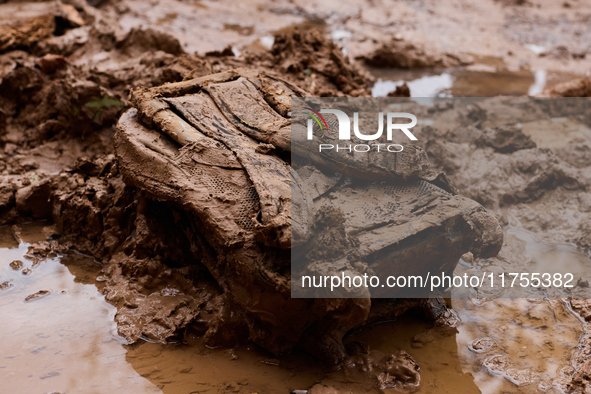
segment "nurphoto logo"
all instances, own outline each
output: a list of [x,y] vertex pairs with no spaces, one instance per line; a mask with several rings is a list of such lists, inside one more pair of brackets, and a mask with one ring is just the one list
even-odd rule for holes
[[[335,109],[320,109],[319,112],[309,107],[304,107],[308,112],[303,112],[310,117],[307,121],[307,140],[314,140],[314,123],[316,123],[323,134],[334,131],[329,129],[328,123],[322,114],[331,114],[337,117],[338,125],[338,139],[344,141],[351,140],[351,121],[349,116],[343,111]],[[386,119],[386,139],[392,142],[395,131],[401,131],[412,141],[418,141],[409,129],[417,125],[417,117],[411,113],[401,112],[388,112],[385,117]],[[375,143],[375,144],[340,145],[328,144],[319,144],[319,152],[330,150],[354,152],[368,152],[374,147],[377,151],[400,152],[403,150],[403,146],[399,144],[395,144]],[[359,123],[359,112],[353,112],[353,132],[356,138],[363,141],[374,141],[382,137],[384,130],[384,112],[378,113],[378,131],[371,133],[365,133],[360,131]],[[394,120],[399,118],[410,119],[410,122],[404,123],[394,123]]]

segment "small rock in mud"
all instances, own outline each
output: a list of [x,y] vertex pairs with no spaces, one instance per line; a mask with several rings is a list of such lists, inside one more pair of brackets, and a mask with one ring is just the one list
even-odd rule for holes
[[470,346],[469,344],[469,349],[477,353],[482,353],[487,352],[497,347],[497,344],[495,340],[491,338],[485,337],[483,338],[478,338],[471,342]]
[[395,90],[388,93],[386,97],[411,97],[411,94],[410,89],[406,83],[401,84],[403,85],[397,86]]
[[13,286],[14,285],[10,282],[12,281],[7,281],[0,283],[0,290],[5,290]]
[[389,67],[409,69],[412,68],[435,67],[441,67],[448,68],[471,64],[473,60],[470,56],[457,54],[445,53],[441,53],[431,48],[427,49],[420,45],[411,43],[405,40],[393,39],[387,42],[384,42],[372,53],[359,58],[369,65],[376,67]]
[[490,128],[484,131],[480,139],[476,141],[476,146],[488,146],[493,148],[496,152],[503,153],[511,153],[518,150],[536,148],[536,145],[529,136],[524,134],[519,128],[511,126],[500,128]]
[[409,354],[402,350],[396,354],[392,354],[385,357],[381,362],[384,371],[377,376],[377,382],[380,389],[390,388],[402,385],[403,387],[407,385],[413,385],[418,386],[420,382],[419,366]]
[[40,68],[43,73],[48,74],[53,73],[60,68],[65,65],[66,61],[64,57],[60,55],[51,54],[47,54],[39,58],[36,62],[37,66]]
[[539,379],[539,375],[527,368],[521,369],[515,368],[506,355],[498,354],[487,357],[483,362],[483,365],[490,373],[502,376],[517,386],[522,386],[533,383]]
[[51,293],[50,292],[49,290],[41,290],[37,292],[28,296],[25,298],[25,302],[33,301],[47,296]]
[[17,260],[10,262],[10,267],[14,270],[20,270],[23,266],[24,265],[22,261],[18,260]]

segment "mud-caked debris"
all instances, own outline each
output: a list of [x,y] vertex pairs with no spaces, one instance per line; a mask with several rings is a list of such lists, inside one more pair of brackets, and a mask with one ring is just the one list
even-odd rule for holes
[[542,92],[539,96],[544,97],[591,97],[591,78],[587,77],[561,83],[553,87]]
[[23,262],[19,260],[14,260],[16,261],[13,261],[9,264],[12,269],[15,270],[20,270],[23,266]]
[[477,353],[484,353],[490,351],[494,349],[498,346],[496,342],[493,338],[486,337],[484,338],[478,338],[472,341],[470,344],[469,349]]
[[11,282],[13,281],[11,280],[9,281],[5,281],[0,283],[0,291],[9,289],[10,288],[14,286]]
[[376,67],[385,67],[409,69],[414,68],[436,67],[447,68],[471,64],[472,60],[471,56],[465,55],[446,53],[442,53],[431,48],[427,49],[421,45],[412,43],[402,39],[394,38],[389,41],[382,42],[373,52],[358,58],[369,65]]
[[[320,294],[314,299],[292,298],[290,279],[285,268],[294,265],[290,250],[295,244],[306,245],[303,252],[309,263],[299,264],[315,274],[336,274],[335,265],[350,273],[371,272],[364,256],[357,256],[360,261],[354,266],[339,258],[358,249],[369,255],[390,244],[394,250],[406,237],[420,236],[416,219],[442,230],[426,242],[436,242],[437,248],[425,245],[424,249],[435,251],[444,243],[448,255],[443,261],[440,253],[425,254],[421,262],[426,266],[436,259],[438,266],[455,266],[459,257],[469,249],[479,256],[494,256],[501,246],[502,234],[497,222],[479,205],[431,184],[428,159],[420,146],[408,145],[403,156],[377,161],[349,156],[312,157],[290,134],[287,97],[301,97],[305,92],[289,82],[265,71],[237,69],[149,89],[139,88],[132,91],[131,101],[136,108],[125,113],[119,121],[115,141],[118,164],[126,183],[144,191],[149,197],[170,202],[187,209],[185,215],[197,224],[190,240],[201,239],[212,253],[200,255],[201,262],[217,281],[225,296],[224,304],[237,308],[233,317],[220,313],[217,321],[226,323],[226,331],[234,333],[247,326],[250,339],[274,353],[289,351],[298,345],[331,363],[337,364],[346,356],[342,339],[349,330],[366,322],[371,309],[371,294],[367,289],[349,290],[342,297],[327,299]],[[293,189],[308,190],[302,178],[311,173],[306,165],[294,166],[284,158],[287,152],[317,165],[320,169],[337,171],[359,179],[391,182],[386,189],[382,183],[334,187],[311,206],[311,199],[302,199],[303,216],[298,230],[302,238],[292,237]],[[365,195],[372,201],[398,196],[391,209],[397,216],[391,227],[367,230],[365,218],[357,217],[359,210],[351,201],[350,194]],[[392,275],[407,273],[406,268],[423,269],[410,261],[415,255],[409,251],[399,254],[395,266],[387,256],[370,262],[374,268]],[[452,320],[453,316],[445,306],[431,310],[430,318]],[[451,241],[443,235],[451,230],[463,234],[462,242]],[[430,193],[428,200],[416,199],[419,193]],[[412,305],[401,301],[400,313]],[[274,149],[261,149],[261,143],[272,145]],[[264,304],[259,301],[259,293],[266,294]],[[209,331],[205,338],[220,336]],[[314,312],[305,314],[297,313],[304,309]]]
[[[301,30],[297,28],[287,33],[276,35],[273,46],[271,50],[273,66],[288,75],[292,75],[303,82],[309,91],[319,96],[342,96],[343,94],[351,96],[370,96],[372,77],[357,65],[350,62],[334,42],[325,37],[320,30]],[[319,80],[313,80],[317,76],[323,77]],[[324,84],[322,80],[327,81],[328,85]]]
[[46,179],[44,180],[34,182],[27,186],[18,190],[15,195],[15,199],[16,207],[22,215],[30,215],[30,216],[37,219],[50,217],[52,207],[50,198],[52,189],[50,179]]
[[40,299],[50,295],[51,291],[47,290],[41,290],[37,292],[28,296],[23,300],[26,302],[28,302]]
[[532,141],[530,137],[522,132],[518,127],[504,127],[502,128],[491,128],[484,130],[483,134],[476,142],[477,146],[488,146],[493,148],[496,152],[503,153],[511,153],[518,150],[535,148],[536,144]]
[[[84,19],[75,7],[69,4],[64,4],[59,1],[49,1],[45,2],[37,2],[28,4],[22,17],[10,23],[5,23],[0,26],[0,53],[6,51],[16,49],[27,49],[35,46],[40,42],[51,37],[55,34],[62,34],[66,29],[78,27],[86,24]],[[18,2],[0,5],[0,12],[10,14],[18,11],[22,14],[23,6],[19,7]]]
[[397,353],[389,355],[380,361],[382,372],[376,377],[378,385],[381,389],[390,388],[399,386],[404,387],[408,385],[413,385],[418,386],[420,382],[419,366],[409,354],[402,350]]

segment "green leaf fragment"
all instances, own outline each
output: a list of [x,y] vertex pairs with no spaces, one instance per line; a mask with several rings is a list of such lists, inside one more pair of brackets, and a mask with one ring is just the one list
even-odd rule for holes
[[84,105],[85,107],[92,108],[100,109],[113,106],[126,106],[123,102],[110,97],[108,95],[104,95],[102,98],[94,97]]

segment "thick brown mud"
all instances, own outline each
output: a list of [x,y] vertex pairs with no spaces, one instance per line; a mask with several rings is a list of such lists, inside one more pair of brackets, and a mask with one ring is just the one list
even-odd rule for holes
[[[4,339],[0,349],[1,392],[42,392],[287,393],[297,389],[317,393],[418,392],[426,393],[577,392],[589,391],[591,342],[591,307],[588,299],[448,300],[459,319],[454,328],[441,327],[426,318],[419,302],[395,306],[396,320],[358,327],[343,338],[347,356],[340,368],[330,368],[308,354],[292,335],[286,343],[249,342],[249,321],[224,293],[224,283],[200,262],[211,252],[195,227],[203,225],[177,205],[162,202],[132,184],[122,171],[113,148],[114,124],[129,106],[129,92],[238,68],[262,70],[318,96],[528,96],[574,97],[591,95],[588,21],[591,13],[588,2],[529,2],[485,1],[477,4],[341,2],[314,4],[307,2],[131,1],[73,1],[0,4],[0,264],[0,333]],[[564,132],[558,137],[546,119],[529,119],[517,130],[485,117],[496,108],[458,109],[459,117],[446,120],[450,128],[424,133],[425,148],[434,169],[446,172],[461,194],[475,200],[495,214],[504,228],[505,242],[500,256],[478,262],[466,254],[457,271],[469,271],[475,263],[508,268],[533,260],[588,265],[591,237],[589,196],[591,155],[589,120],[551,119]],[[462,126],[461,117],[483,117],[482,131]],[[435,106],[434,117],[447,115]]]
[[[456,331],[433,327],[420,316],[409,315],[397,321],[375,325],[353,333],[345,341],[353,356],[342,370],[332,371],[302,352],[277,357],[252,344],[226,349],[210,349],[196,330],[188,330],[180,340],[165,344],[140,341],[130,346],[117,334],[114,318],[116,309],[100,294],[105,285],[104,266],[91,257],[72,252],[41,257],[30,253],[43,247],[48,237],[55,237],[56,227],[46,222],[0,227],[2,254],[2,278],[7,278],[10,287],[4,288],[0,310],[9,323],[1,327],[5,345],[0,367],[4,376],[3,387],[10,391],[50,390],[57,392],[77,392],[100,393],[107,391],[180,393],[185,392],[287,393],[299,389],[330,387],[347,392],[376,392],[368,367],[374,359],[405,350],[420,366],[420,385],[405,388],[418,393],[562,392],[575,371],[572,359],[583,336],[585,325],[564,300],[513,299],[480,301],[472,300],[454,300],[452,305],[461,319]],[[382,393],[399,392],[395,389],[384,389]]]

